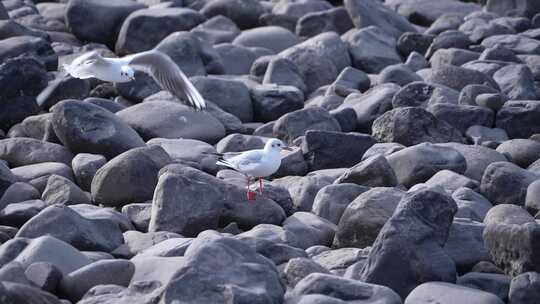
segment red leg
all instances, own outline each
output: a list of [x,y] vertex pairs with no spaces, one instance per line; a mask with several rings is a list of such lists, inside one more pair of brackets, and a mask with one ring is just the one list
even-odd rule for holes
[[262,196],[263,192],[263,187],[262,178],[259,178],[259,192]]
[[251,177],[247,176],[247,194],[246,192],[248,202],[251,201],[255,200],[256,196],[255,197],[256,192],[252,192],[250,189],[250,178]]

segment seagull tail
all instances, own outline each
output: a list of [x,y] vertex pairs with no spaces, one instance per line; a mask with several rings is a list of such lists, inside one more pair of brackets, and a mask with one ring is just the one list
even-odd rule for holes
[[218,165],[220,165],[225,166],[230,168],[235,169],[235,166],[227,161],[222,159],[223,160],[219,160],[215,163]]

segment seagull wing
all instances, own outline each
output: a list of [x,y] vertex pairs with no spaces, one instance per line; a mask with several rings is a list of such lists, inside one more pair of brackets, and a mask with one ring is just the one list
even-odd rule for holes
[[241,172],[246,171],[252,170],[256,166],[260,165],[263,155],[263,150],[250,150],[252,151],[247,151],[227,158],[227,153],[224,155],[223,160],[218,161],[218,163],[232,168],[237,170]]
[[74,59],[71,64],[64,64],[63,66],[65,71],[73,77],[82,79],[86,79],[90,78],[95,77],[93,70],[96,66],[107,65],[106,61],[95,51],[91,51],[84,54]]
[[166,89],[183,102],[187,101],[188,105],[198,110],[202,110],[206,108],[206,103],[201,95],[195,87],[177,65],[170,57],[163,53],[155,50],[139,53],[125,57],[124,58],[129,65],[136,69],[141,70],[149,74],[160,84],[162,88]]

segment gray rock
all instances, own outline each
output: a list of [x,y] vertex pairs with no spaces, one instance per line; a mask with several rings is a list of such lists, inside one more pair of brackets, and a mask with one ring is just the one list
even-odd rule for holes
[[415,52],[420,55],[424,58],[424,54],[425,55],[435,36],[431,35],[414,32],[404,32],[399,38],[397,43],[397,47],[402,56],[409,56]]
[[378,140],[384,142],[396,142],[408,146],[412,146],[424,142],[438,143],[451,142],[464,142],[464,139],[458,130],[446,122],[437,118],[427,111],[420,108],[410,107],[400,107],[387,112],[379,117],[373,122],[372,131],[373,137]]
[[518,206],[506,204],[501,204],[490,209],[484,221],[486,225],[483,235],[485,246],[489,253],[493,262],[507,274],[515,277],[520,274],[530,271],[537,271],[540,267],[538,256],[536,243],[538,238],[538,230],[540,227],[535,221],[533,217],[527,213],[524,209]]
[[273,127],[273,135],[290,143],[299,136],[305,135],[307,131],[312,130],[329,131],[333,131],[337,132],[341,131],[341,127],[335,118],[334,118],[325,110],[321,108],[307,108],[291,112],[284,115],[278,119]]
[[307,87],[305,92],[311,93],[321,86],[332,83],[336,78],[339,71],[352,64],[348,55],[347,44],[341,40],[337,34],[333,32],[327,32],[318,35],[292,47],[285,50],[278,54],[279,57],[291,60],[298,68]]
[[110,161],[99,169],[96,173],[92,181],[92,197],[94,201],[109,206],[122,206],[129,203],[137,203],[146,201],[152,199],[153,192],[158,180],[158,173],[161,168],[172,162],[168,154],[159,146],[150,146],[148,147],[136,148],[121,154]]
[[[451,197],[430,188],[424,188],[404,196],[393,215],[386,223],[380,232],[367,259],[366,265],[362,271],[361,278],[364,282],[379,284],[390,287],[403,298],[418,285],[427,281],[434,281],[455,282],[456,278],[455,263],[442,248],[446,241],[457,206]],[[414,228],[414,235],[407,232]]]
[[212,45],[222,43],[228,42],[232,42],[236,36],[240,35],[240,30],[234,22],[228,18],[222,15],[218,15],[211,18],[200,24],[191,30],[191,33],[200,38],[207,41]]
[[491,163],[485,170],[482,178],[480,190],[482,194],[494,204],[513,204],[523,206],[525,203],[527,187],[534,181],[540,179],[540,175],[535,174],[519,167],[509,162],[505,162],[504,161]]
[[[179,300],[188,303],[223,303],[227,297],[232,296],[236,299],[253,303],[275,303],[281,301],[285,290],[281,284],[277,270],[272,262],[258,254],[247,245],[240,241],[229,238],[220,238],[203,243],[190,246],[185,255],[186,261],[184,265],[179,268],[166,288],[161,299],[163,301]],[[217,288],[224,283],[228,285],[227,289]],[[239,268],[243,270],[238,272]]]
[[478,95],[485,94],[498,94],[499,91],[489,86],[485,85],[472,84],[464,87],[461,91],[459,98],[459,104],[476,105],[476,99]]
[[287,218],[283,223],[284,230],[298,236],[303,236],[297,240],[297,247],[303,249],[317,245],[322,245],[327,246],[331,244],[333,238],[337,228],[336,225],[327,220],[309,212],[301,212],[299,211]]
[[414,82],[406,85],[393,95],[392,104],[394,108],[411,106],[424,108],[431,104],[446,103],[457,103],[459,92],[457,91],[442,85],[430,84],[423,82]]
[[[315,170],[335,168],[345,168],[353,166],[361,161],[361,155],[376,142],[370,135],[355,132],[345,133],[309,130],[306,133],[301,145],[302,151],[310,169]],[[347,154],[351,149],[359,154]],[[335,158],[336,155],[344,155],[340,159]]]
[[103,285],[112,284],[122,286],[127,286],[131,279],[135,270],[135,266],[132,262],[123,260],[102,260],[100,261],[94,262],[64,276],[61,281],[59,287],[59,291],[71,301],[76,302],[80,300],[85,295],[88,290],[97,285]]
[[341,217],[347,206],[359,195],[369,190],[367,187],[354,184],[344,183],[340,184],[335,184],[326,186],[320,189],[315,197],[311,212],[318,216],[326,219],[335,224],[338,224]]
[[19,262],[12,261],[12,262],[6,264],[0,268],[0,281],[3,281],[27,285],[33,287],[31,282],[26,278],[25,274],[25,270]]
[[447,169],[459,174],[464,173],[467,167],[466,160],[461,153],[454,149],[449,147],[444,147],[427,143],[422,143],[396,152],[387,157],[389,164],[393,168],[398,180],[398,183],[408,188],[413,186],[418,183],[426,181],[439,171]]
[[56,289],[62,277],[62,272],[54,265],[50,263],[46,262],[37,262],[29,265],[26,269],[24,273],[28,280],[41,289],[48,292],[54,292]]
[[214,156],[207,154],[216,152],[216,149],[211,145],[202,141],[190,139],[174,139],[154,138],[147,142],[147,145],[156,145],[162,147],[169,155],[173,161],[184,163],[196,166],[208,172],[213,172],[217,171],[216,160]]
[[82,216],[88,219],[93,220],[102,220],[107,221],[114,225],[118,226],[122,231],[127,231],[134,230],[134,227],[130,221],[128,217],[112,208],[99,206],[88,204],[79,204],[75,205],[71,205],[70,208],[78,213]]
[[[179,234],[171,232],[162,231],[143,233],[136,231],[126,231],[123,235],[125,243],[120,247],[115,250],[115,254],[122,252],[127,257],[137,256],[137,257],[145,255],[146,256],[162,256],[160,255],[156,255],[151,252],[147,252],[146,254],[141,254],[144,252],[153,248],[157,245],[170,239],[174,239],[179,240],[179,239],[186,240]],[[177,256],[183,255],[183,251],[182,254]]]
[[40,37],[25,36],[19,36],[3,39],[0,43],[0,59],[4,62],[11,58],[21,58],[25,57],[30,58],[39,62],[49,70],[53,70],[57,69],[58,63],[58,57],[47,40]]
[[260,27],[243,31],[243,32],[234,39],[233,44],[249,47],[261,47],[272,50],[276,53],[280,52],[300,42],[299,38],[293,33],[283,27],[273,26],[268,26],[264,27]]
[[342,275],[346,278],[356,279],[357,278],[347,277],[347,270],[355,265],[363,264],[367,258],[370,248],[363,249],[353,248],[341,248],[339,249],[331,250],[327,250],[314,255],[312,257],[313,260],[327,269],[333,274],[342,276]]
[[343,39],[348,46],[352,62],[352,66],[368,73],[378,73],[387,66],[403,62],[397,51],[397,45],[396,38],[379,27],[371,26],[360,29],[354,29],[344,34]]
[[367,74],[360,70],[356,69],[352,67],[348,67],[342,70],[332,85],[327,89],[326,94],[327,95],[335,94],[339,96],[346,97],[350,94],[359,91],[363,92],[370,88],[371,82]]
[[392,99],[399,90],[399,86],[392,84],[380,84],[370,89],[366,92],[362,94],[350,94],[339,108],[351,108],[355,111],[357,119],[357,128],[365,132],[370,132],[373,123],[379,116],[392,109]]
[[500,87],[502,92],[512,100],[533,100],[539,98],[540,96],[535,85],[534,76],[529,68],[525,65],[512,64],[501,68],[493,75],[493,79],[497,82]]
[[502,300],[506,303],[508,300],[508,295],[510,287],[511,278],[505,275],[499,274],[484,273],[470,272],[458,278],[457,284],[491,293],[496,295]]
[[251,68],[258,58],[265,56],[269,56],[275,54],[271,50],[263,48],[251,47],[246,47],[229,43],[222,43],[214,47],[222,61],[224,66],[224,73],[230,75],[245,75],[250,73]]
[[328,1],[320,0],[313,0],[315,1],[301,2],[278,2],[272,9],[272,13],[279,15],[285,15],[295,19],[299,19],[306,15],[310,13],[328,10],[332,8],[332,5]]
[[535,54],[540,55],[540,42],[536,40],[520,35],[512,35],[507,34],[503,35],[495,35],[487,38],[482,41],[481,45],[487,48],[493,47],[498,44],[511,50],[516,54]]
[[530,211],[530,212],[537,213],[540,209],[540,180],[538,180],[533,182],[527,187],[527,191],[525,205],[526,209]]
[[493,111],[483,107],[464,105],[460,105],[440,103],[441,104],[433,104],[428,107],[428,111],[432,113],[437,119],[443,120],[463,133],[465,133],[469,127],[477,125],[482,126],[491,127],[494,122],[495,115]]
[[290,176],[276,179],[271,183],[283,186],[289,191],[295,208],[300,211],[310,211],[312,208],[314,200],[320,189],[332,183],[334,179],[326,176],[311,176]]
[[374,242],[384,225],[392,215],[398,204],[405,194],[404,192],[395,188],[391,188],[377,187],[364,192],[351,202],[346,208],[339,222],[337,231],[333,242],[333,246],[339,248],[353,247],[364,248],[373,245]]
[[424,79],[425,81],[444,85],[454,89],[460,91],[466,86],[472,84],[480,84],[487,85],[498,90],[498,84],[490,77],[480,72],[473,70],[451,65],[440,65],[431,69],[431,71]]
[[356,28],[364,28],[370,26],[377,26],[386,32],[397,38],[404,32],[416,32],[416,28],[403,17],[391,9],[377,1],[371,0],[367,1],[347,0],[343,2]]
[[492,110],[496,112],[502,108],[504,104],[507,100],[506,96],[505,96],[501,94],[481,94],[477,96],[475,101],[477,105],[485,107]]
[[502,16],[506,15],[519,16],[525,16],[530,18],[540,11],[540,6],[534,1],[529,0],[521,1],[518,3],[509,3],[504,1],[496,0],[488,0],[486,6],[486,11],[495,13]]
[[384,156],[378,154],[362,161],[348,170],[335,181],[334,182],[335,184],[346,183],[352,183],[369,187],[392,187],[396,186],[398,182],[395,173]]
[[[204,17],[199,12],[185,8],[157,8],[155,9],[141,9],[131,14],[126,18],[121,27],[116,41],[115,50],[119,55],[124,55],[147,50],[152,48],[157,45],[160,41],[173,32],[190,30],[204,21]],[[147,34],[152,32],[152,36]]]
[[504,155],[512,162],[523,168],[526,168],[540,158],[540,142],[528,139],[512,139],[502,143],[497,147],[496,151]]
[[[215,143],[225,135],[225,129],[222,123],[207,112],[199,111],[193,111],[187,106],[169,101],[164,100],[160,98],[149,102],[144,102],[121,111],[117,113],[118,117],[125,123],[134,129],[146,140],[154,138],[181,138],[202,140],[206,142]],[[149,99],[153,98],[152,95]]]
[[267,122],[279,119],[279,118],[287,113],[297,110],[302,109],[304,105],[304,95],[301,90],[293,86],[272,85],[268,84],[264,85],[258,86],[251,90],[251,94],[253,105],[254,117],[256,121]]
[[36,215],[47,206],[43,201],[39,200],[30,200],[14,203],[8,205],[0,211],[0,223],[14,227],[21,227],[26,222]]
[[414,289],[407,297],[404,304],[426,304],[430,302],[435,298],[442,304],[446,304],[455,303],[455,301],[468,301],[480,304],[503,304],[504,302],[495,295],[484,291],[454,284],[443,282],[429,282],[421,285]]
[[432,55],[430,59],[431,66],[434,67],[441,65],[451,65],[460,66],[468,62],[473,61],[479,58],[480,54],[476,52],[466,50],[457,48],[450,48],[448,49],[444,48],[440,48],[435,51]]
[[304,258],[307,256],[304,250],[284,244],[279,243],[275,243],[264,239],[260,239],[247,237],[239,237],[238,239],[242,240],[252,248],[258,253],[271,260],[274,264],[282,266],[290,260],[294,258]]
[[73,154],[66,148],[57,144],[38,140],[31,138],[10,138],[0,140],[0,158],[8,162],[13,167],[23,166],[28,165],[45,162],[58,162],[70,165]]
[[141,231],[148,231],[148,226],[150,223],[150,217],[152,210],[152,203],[141,203],[139,204],[129,204],[122,207],[122,213],[126,215],[131,221],[136,228]]
[[455,219],[450,229],[447,241],[443,247],[445,251],[454,261],[458,272],[463,273],[468,271],[480,261],[490,261],[490,256],[484,244],[483,233],[485,225],[468,219]]
[[90,197],[84,192],[75,184],[70,180],[62,176],[53,174],[48,178],[46,187],[42,194],[41,199],[48,205],[62,205],[87,204],[91,204]]
[[22,284],[2,281],[4,282],[0,282],[0,292],[2,293],[4,302],[9,304],[13,303],[28,304],[60,304],[62,303],[57,297],[52,294],[30,286]]
[[409,83],[422,80],[423,79],[405,64],[397,64],[395,65],[387,66],[380,72],[378,80],[379,84],[388,83],[394,83],[400,86],[404,86]]
[[12,173],[17,179],[28,183],[35,187],[39,192],[43,192],[46,186],[49,177],[54,174],[62,176],[72,180],[74,179],[72,171],[70,167],[62,163],[50,162],[41,163],[19,167],[12,169]]
[[527,304],[531,304],[535,303],[540,295],[538,287],[540,286],[540,274],[537,272],[527,272],[517,276],[513,278],[510,285],[509,296],[509,304],[516,304],[520,303]]
[[296,87],[305,93],[307,90],[306,84],[304,82],[303,76],[297,65],[294,61],[276,56],[270,59],[262,81],[263,84],[267,84],[288,85]]
[[505,104],[497,114],[496,121],[496,126],[505,130],[510,138],[527,138],[533,134],[540,132],[540,123],[537,118],[540,111],[540,102],[532,100],[527,100],[523,101],[507,101]]
[[296,24],[296,32],[298,36],[312,37],[321,33],[331,31],[337,32],[338,34],[342,34],[354,27],[354,25],[347,11],[343,6],[334,8],[318,12],[311,12],[301,17]]
[[86,191],[90,191],[91,187],[92,180],[97,172],[107,161],[104,156],[86,153],[78,153],[73,159],[71,163],[73,170],[77,183],[82,189]]
[[[351,280],[328,274],[312,273],[297,283],[293,291],[295,295],[323,294],[347,301],[364,301],[367,303],[374,303],[378,302],[392,304],[402,303],[399,295],[386,286],[371,284],[355,280]],[[335,302],[321,302],[324,303],[337,303]]]
[[294,258],[289,261],[286,265],[283,271],[287,280],[287,284],[293,288],[300,281],[307,276],[312,273],[320,273],[327,274],[330,272],[309,258]]
[[496,60],[508,62],[518,63],[522,63],[520,59],[509,49],[499,44],[494,45],[496,46],[490,48],[486,48],[478,59],[483,60]]
[[388,1],[388,5],[410,21],[415,24],[424,26],[428,26],[434,22],[440,17],[450,12],[458,16],[463,17],[482,8],[477,3],[463,3],[458,1],[448,0],[440,1],[436,3],[428,0],[392,0]]
[[460,174],[454,172],[449,170],[441,170],[434,175],[428,180],[425,183],[426,186],[431,187],[435,187],[439,186],[443,188],[450,193],[452,193],[456,190],[462,187],[466,187],[470,189],[477,190],[479,186],[479,182]]
[[[442,32],[435,37],[432,43],[427,51],[426,56],[428,58],[432,57],[435,53],[437,51],[441,49],[451,49],[455,48],[462,49],[466,49],[473,43],[466,34],[462,32],[457,30],[450,29]],[[436,58],[435,61],[432,61],[432,66],[435,67],[437,66],[435,65],[444,63],[444,60],[440,61]],[[469,52],[469,56],[465,55],[465,57],[471,57]],[[461,52],[461,56],[463,57],[463,52]],[[456,60],[457,64],[460,60]],[[475,55],[479,57],[479,54]]]
[[137,133],[112,113],[98,106],[74,100],[67,100],[61,102],[54,106],[52,123],[55,132],[62,143],[74,153],[81,153],[86,152],[96,154],[101,154],[108,158],[111,158],[119,154],[132,148],[143,146],[144,143]]
[[[65,275],[86,265],[90,264],[90,260],[76,249],[69,244],[49,235],[46,235],[27,241],[27,247],[20,248],[19,252],[13,257],[15,261],[20,262],[25,269],[32,264],[38,262],[46,262],[55,266]],[[4,244],[7,248],[8,243]],[[23,239],[15,239],[14,241]]]
[[452,197],[455,201],[458,207],[458,210],[455,216],[457,218],[468,218],[482,223],[489,209],[493,207],[491,203],[487,199],[481,195],[468,188],[463,187],[456,190],[452,193]]
[[49,109],[57,103],[66,99],[84,99],[89,95],[91,88],[91,84],[89,80],[81,79],[66,75],[67,76],[60,77],[49,83],[48,87],[43,90],[36,98],[37,104],[43,109]]
[[401,150],[405,148],[407,148],[406,147],[398,143],[376,143],[367,150],[362,157],[362,160],[365,160],[376,155],[381,154],[384,156],[387,156],[393,153]]
[[216,1],[207,1],[200,11],[205,17],[209,18],[218,15],[222,15],[229,18],[242,29],[246,29],[256,27],[259,25],[259,18],[264,12],[264,8],[258,1],[254,0],[245,1],[239,0],[228,1],[226,0],[220,0]]
[[[11,177],[6,176],[8,179],[9,186],[7,183],[4,191],[0,199],[0,211],[9,204],[22,202],[28,200],[36,199],[40,198],[40,194],[34,187],[29,184],[21,182],[15,182],[15,178],[12,174]],[[9,172],[9,169],[5,168],[7,172]],[[12,177],[14,180],[9,181]]]
[[[108,221],[103,220],[87,219],[66,206],[55,205],[46,208],[23,225],[17,234],[17,237],[21,237],[36,238],[48,234],[66,242],[81,250],[90,250],[111,252],[123,242],[122,233],[118,226]],[[69,231],[63,228],[67,226],[72,227]]]
[[[113,2],[102,0],[94,0],[88,1],[80,0],[70,1],[65,10],[65,17],[66,23],[72,33],[82,41],[89,41],[107,44],[110,46],[114,46],[121,25],[125,18],[134,11],[144,8],[143,4],[125,0]],[[102,12],[107,12],[109,17],[104,21],[102,17]]]
[[224,110],[236,116],[243,122],[248,122],[253,120],[253,108],[249,88],[240,81],[226,79],[215,77],[197,77],[193,79],[193,83],[205,99],[215,103]]

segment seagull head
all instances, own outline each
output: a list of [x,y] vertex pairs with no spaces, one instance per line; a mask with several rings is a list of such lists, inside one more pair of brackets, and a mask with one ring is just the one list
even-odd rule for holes
[[282,149],[292,151],[293,149],[285,145],[281,140],[274,138],[272,139],[271,139],[266,142],[264,150],[267,151],[277,152],[279,153]]
[[135,80],[134,73],[135,75],[135,73],[134,69],[129,66],[125,65],[121,67],[121,77],[125,79],[126,82]]

